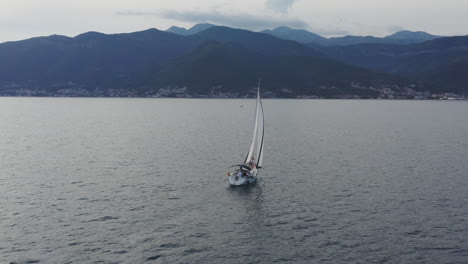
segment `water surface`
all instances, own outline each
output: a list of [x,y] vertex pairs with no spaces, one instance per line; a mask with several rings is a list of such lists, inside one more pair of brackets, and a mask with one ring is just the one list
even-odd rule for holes
[[255,100],[118,99],[24,98],[0,98],[0,262],[37,263],[468,263],[468,102],[412,101],[306,100],[264,100],[265,118],[265,163],[257,184],[248,188],[229,188],[225,175],[230,166],[242,160],[250,143]]

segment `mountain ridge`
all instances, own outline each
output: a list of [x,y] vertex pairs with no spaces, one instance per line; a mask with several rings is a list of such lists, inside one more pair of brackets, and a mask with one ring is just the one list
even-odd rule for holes
[[408,44],[421,42],[433,39],[440,38],[440,36],[436,36],[422,31],[415,31],[415,32],[406,30],[400,31],[382,38],[371,36],[354,36],[350,35],[339,37],[326,38],[317,34],[301,29],[294,29],[282,26],[283,27],[278,27],[272,30],[267,30],[261,31],[261,33],[270,34],[280,38],[297,41],[303,44],[316,44],[326,46],[340,46],[361,44],[368,43],[397,44]]
[[[326,58],[303,56],[295,54],[285,54],[272,56],[265,54],[259,53],[232,42],[223,43],[215,41],[202,43],[199,47],[180,57],[172,64],[158,73],[156,83],[160,86],[181,86],[195,88],[196,92],[202,94],[242,92],[247,94],[249,85],[261,75],[264,85],[270,91],[281,97],[305,95],[312,95],[329,97],[338,96],[342,94],[355,94],[366,97],[377,96],[377,92],[369,88],[387,84],[408,85],[412,82],[389,74],[371,73],[358,67],[346,66]],[[352,83],[360,84],[360,88],[352,87]],[[330,79],[329,72],[333,72],[334,79]],[[246,87],[240,90],[235,87]]]
[[[129,33],[107,34],[96,32],[87,32],[71,38],[56,35],[0,44],[0,94],[16,94],[23,89],[29,95],[56,94],[65,89],[64,95],[72,95],[75,90],[87,90],[77,95],[108,96],[161,96],[160,90],[169,87],[187,86],[191,92],[199,91],[199,94],[211,93],[211,88],[220,86],[229,87],[233,92],[244,92],[251,78],[257,79],[260,74],[271,80],[271,91],[278,96],[346,96],[377,97],[387,88],[404,97],[411,91],[425,91],[428,84],[420,79],[413,81],[402,73],[401,77],[362,66],[355,67],[344,59],[328,54],[334,50],[321,47],[308,47],[295,41],[281,39],[267,34],[219,26],[212,26],[193,35],[183,36],[168,32],[152,29]],[[223,83],[214,84],[209,82],[211,72],[219,72],[218,76],[226,76]],[[192,72],[200,72],[188,81],[182,81]],[[218,92],[230,92],[221,88]],[[239,80],[230,78],[237,75]],[[188,70],[178,70],[184,67]]]
[[324,47],[320,50],[325,53],[330,57],[345,63],[378,71],[383,71],[403,76],[419,81],[423,81],[434,84],[438,87],[443,87],[439,91],[463,93],[468,95],[468,36],[451,37],[439,38],[419,43],[408,45],[372,44],[366,44],[347,46]]
[[293,29],[285,26],[281,26],[276,28],[272,30],[264,30],[259,32],[262,33],[269,34],[283,39],[292,40],[296,41],[300,43],[316,43],[316,42],[320,43],[327,40],[326,39],[326,38],[314,33],[301,29]]
[[179,34],[177,35],[187,36],[196,34],[202,31],[210,28],[216,26],[216,25],[208,23],[200,23],[193,26],[189,29],[188,29],[181,27],[173,26],[166,30],[165,31],[170,33]]
[[390,35],[384,37],[384,38],[395,39],[408,39],[425,41],[440,38],[443,36],[439,36],[433,35],[423,31],[416,31],[402,30]]

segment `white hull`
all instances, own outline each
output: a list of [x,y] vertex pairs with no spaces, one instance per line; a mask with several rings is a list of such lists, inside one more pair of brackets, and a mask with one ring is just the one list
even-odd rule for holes
[[234,175],[230,175],[232,176],[229,176],[229,181],[230,185],[235,186],[240,186],[252,184],[256,182],[257,178],[256,176],[250,177],[238,177]]

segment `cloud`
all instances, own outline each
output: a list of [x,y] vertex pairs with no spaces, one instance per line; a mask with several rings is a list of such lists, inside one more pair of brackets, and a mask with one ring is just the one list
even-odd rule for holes
[[165,10],[167,11],[151,12],[130,11],[122,12],[117,12],[117,15],[128,16],[153,16],[182,22],[199,23],[208,23],[252,30],[260,30],[272,28],[279,26],[287,26],[295,28],[306,28],[307,24],[303,21],[299,19],[290,18],[282,16],[281,17],[271,16],[265,16],[245,14],[227,14],[216,11],[208,12],[201,12],[193,11],[181,12],[173,10]]
[[265,7],[277,13],[281,13],[284,14],[288,13],[289,8],[297,1],[295,0],[267,0],[265,4]]

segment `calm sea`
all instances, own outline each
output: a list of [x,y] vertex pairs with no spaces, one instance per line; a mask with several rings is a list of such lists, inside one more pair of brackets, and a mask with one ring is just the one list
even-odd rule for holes
[[0,98],[0,263],[371,263],[468,263],[468,102],[324,100],[264,100],[266,130],[264,165],[256,185],[245,188],[229,188],[226,176],[229,167],[242,161],[250,142],[253,119],[254,100],[126,99],[16,98]]

